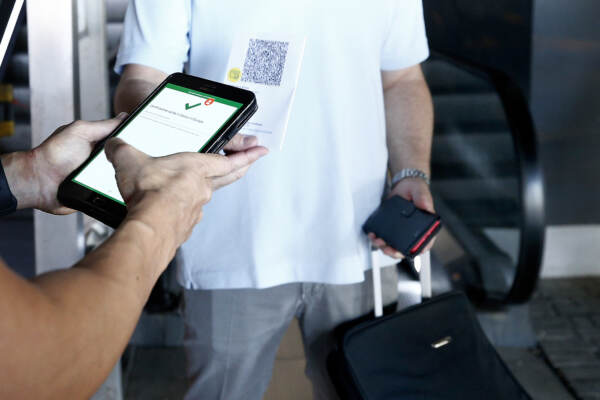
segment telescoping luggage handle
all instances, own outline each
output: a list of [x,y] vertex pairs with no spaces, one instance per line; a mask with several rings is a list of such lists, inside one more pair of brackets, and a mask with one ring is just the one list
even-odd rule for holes
[[[432,294],[431,285],[431,277],[430,252],[428,251],[414,258],[415,268],[419,271],[420,283],[422,291],[421,295],[422,299],[426,299],[431,298]],[[379,264],[374,261],[374,251],[370,251],[370,262],[372,270],[374,305],[374,309],[375,317],[379,317],[383,315],[382,290],[380,268]]]

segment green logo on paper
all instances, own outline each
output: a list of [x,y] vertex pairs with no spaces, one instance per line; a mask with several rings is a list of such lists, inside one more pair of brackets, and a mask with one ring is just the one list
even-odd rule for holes
[[201,105],[203,103],[194,104],[196,105],[191,105],[188,103],[185,104],[185,109],[188,110],[196,107]]

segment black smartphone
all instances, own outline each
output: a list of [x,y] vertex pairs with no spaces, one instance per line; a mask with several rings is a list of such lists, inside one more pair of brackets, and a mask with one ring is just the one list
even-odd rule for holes
[[97,145],[87,160],[64,180],[59,187],[57,198],[63,205],[80,211],[112,227],[117,227],[127,215],[127,207],[118,189],[113,167],[107,159],[104,150],[104,143],[109,138],[118,136],[131,145],[153,157],[159,157],[181,152],[218,153],[258,109],[255,95],[250,91],[180,73],[176,73],[171,75],[163,82],[105,139]]
[[385,201],[372,213],[363,226],[363,230],[366,234],[372,232],[378,237],[384,240],[388,245],[401,252],[405,257],[412,258],[419,254],[433,238],[443,225],[439,216],[417,208],[413,203],[399,196],[393,196]]

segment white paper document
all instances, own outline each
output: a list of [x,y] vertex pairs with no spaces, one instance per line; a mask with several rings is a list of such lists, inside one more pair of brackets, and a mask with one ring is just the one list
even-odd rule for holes
[[233,43],[224,79],[224,83],[252,91],[256,95],[258,106],[258,111],[239,132],[243,134],[257,136],[261,145],[273,150],[280,150],[283,145],[301,67],[306,38],[286,35],[266,34],[243,34],[237,36]]

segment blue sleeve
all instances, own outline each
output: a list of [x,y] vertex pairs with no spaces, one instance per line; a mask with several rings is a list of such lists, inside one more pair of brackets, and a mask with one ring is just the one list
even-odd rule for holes
[[189,34],[191,22],[191,0],[130,0],[125,17],[123,30],[114,72],[121,73],[126,64],[139,64],[149,66],[167,73],[182,72],[185,64],[188,60],[190,44],[189,39]]

